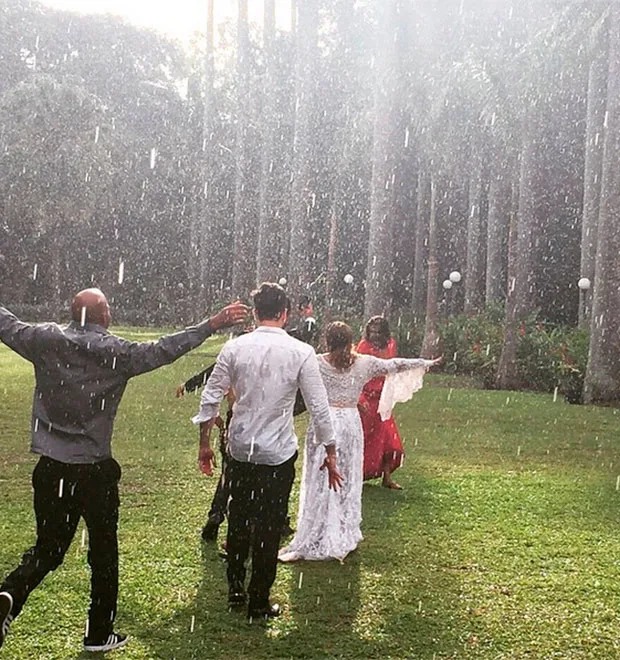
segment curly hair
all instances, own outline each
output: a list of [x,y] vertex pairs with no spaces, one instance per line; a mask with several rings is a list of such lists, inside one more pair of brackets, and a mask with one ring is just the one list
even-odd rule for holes
[[354,363],[356,356],[352,349],[353,335],[351,328],[344,322],[337,321],[329,324],[326,330],[325,338],[329,355],[329,361],[336,369],[343,370],[347,369]]

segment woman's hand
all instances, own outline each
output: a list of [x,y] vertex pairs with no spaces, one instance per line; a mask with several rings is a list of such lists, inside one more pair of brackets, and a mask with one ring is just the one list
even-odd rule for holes
[[343,478],[337,469],[336,458],[336,453],[329,453],[325,458],[323,464],[318,468],[322,471],[327,468],[328,475],[329,489],[336,491],[342,486]]

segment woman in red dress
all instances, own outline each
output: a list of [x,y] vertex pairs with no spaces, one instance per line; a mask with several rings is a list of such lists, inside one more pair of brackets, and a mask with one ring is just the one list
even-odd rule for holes
[[[392,416],[388,420],[382,421],[378,411],[379,402],[385,379],[384,377],[378,377],[368,382],[363,388],[358,407],[360,412],[364,434],[364,480],[382,477],[382,487],[400,490],[401,486],[392,480],[392,474],[402,463],[404,455],[402,443],[396,424]],[[374,316],[368,322],[365,329],[365,338],[360,341],[357,347],[357,353],[372,355],[381,358],[392,358],[397,356],[397,344],[391,336],[388,321],[381,316]]]

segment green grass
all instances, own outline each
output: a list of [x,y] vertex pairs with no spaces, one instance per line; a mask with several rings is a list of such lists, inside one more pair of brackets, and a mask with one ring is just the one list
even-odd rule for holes
[[[115,430],[114,452],[123,467],[120,533],[121,560],[118,629],[131,635],[131,644],[117,656],[126,659],[293,658],[620,658],[617,635],[620,609],[620,533],[617,411],[609,408],[572,407],[548,395],[479,391],[445,376],[429,377],[427,387],[396,411],[408,456],[397,476],[405,491],[386,491],[374,483],[364,486],[364,543],[343,563],[308,563],[280,567],[272,596],[285,607],[283,616],[268,625],[248,625],[241,615],[227,613],[225,568],[213,545],[200,546],[199,533],[215,484],[196,470],[197,433],[188,420],[198,407],[197,396],[174,399],[175,386],[210,362],[220,343],[211,340],[179,362],[131,382],[120,409]],[[36,459],[27,452],[32,379],[31,366],[0,345],[0,574],[11,570],[34,538],[30,475]],[[81,637],[88,602],[89,574],[80,529],[63,565],[35,591],[12,627],[0,657],[37,660],[82,658]],[[151,334],[132,331],[132,338],[151,338]]]

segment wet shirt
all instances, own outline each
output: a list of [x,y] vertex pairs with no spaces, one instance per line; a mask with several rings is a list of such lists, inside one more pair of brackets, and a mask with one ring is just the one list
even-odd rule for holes
[[53,323],[34,325],[22,322],[6,309],[0,307],[0,340],[34,365],[36,381],[32,415],[32,452],[66,463],[92,463],[110,458],[113,424],[122,395],[130,378],[169,363],[202,343],[213,332],[208,322],[163,337],[157,341],[140,343],[128,341],[111,334],[102,326],[72,322],[66,328]]
[[226,391],[232,386],[236,396],[229,433],[229,452],[235,460],[268,465],[279,465],[292,457],[299,447],[293,424],[293,410],[297,389],[301,390],[306,405],[312,416],[317,442],[329,445],[335,442],[326,391],[321,376],[316,355],[312,347],[290,336],[280,328],[259,326],[255,331],[231,340],[224,346],[202,393],[199,414],[193,419],[194,423],[201,423],[218,415],[220,403]]

